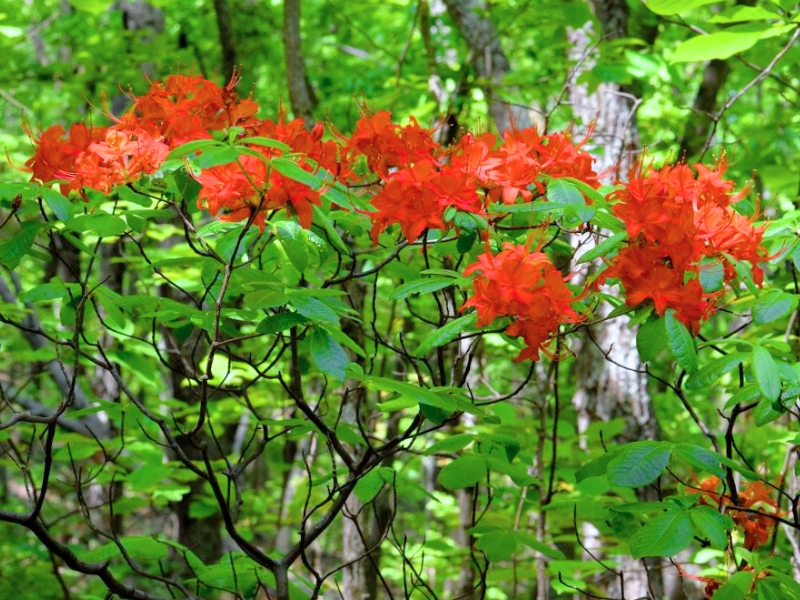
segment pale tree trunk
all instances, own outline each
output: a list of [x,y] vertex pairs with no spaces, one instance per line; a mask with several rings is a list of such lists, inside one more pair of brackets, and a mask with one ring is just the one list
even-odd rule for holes
[[[647,387],[647,378],[636,348],[636,331],[630,327],[628,318],[620,317],[591,326],[573,348],[577,354],[574,367],[577,386],[572,400],[578,415],[578,430],[582,434],[592,422],[605,422],[618,417],[625,419],[625,431],[617,441],[621,443],[642,439],[658,439],[659,433]],[[575,83],[579,74],[592,68],[594,61],[591,40],[594,35],[591,23],[587,23],[583,28],[568,31],[572,58],[578,62],[570,78],[569,99],[576,119],[575,136],[582,137],[593,124],[593,146],[588,149],[599,158],[595,166],[598,172],[611,170],[623,178],[632,162],[631,147],[636,144],[638,136],[635,124],[635,111],[638,101],[629,93],[613,83],[602,83],[590,94],[586,86]],[[624,575],[622,581],[616,577],[600,582],[606,595],[612,597],[661,599],[663,595],[660,561],[638,561],[622,556],[618,568]],[[609,40],[627,36],[628,9],[626,0],[593,1],[593,8],[603,29],[602,35]],[[598,530],[589,523],[582,526],[583,543],[596,554],[602,544]],[[640,490],[641,500],[652,500],[652,487]]]

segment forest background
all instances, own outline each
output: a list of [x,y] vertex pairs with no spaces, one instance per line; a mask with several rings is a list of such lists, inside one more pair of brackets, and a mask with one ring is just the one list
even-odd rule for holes
[[[797,408],[798,267],[798,131],[800,6],[783,0],[550,2],[540,1],[138,0],[0,1],[2,144],[9,158],[0,168],[0,596],[11,598],[653,598],[800,598],[800,541]],[[325,199],[308,227],[299,211],[271,213],[265,234],[250,219],[233,226],[200,213],[188,173],[244,160],[240,131],[216,132],[220,147],[172,149],[173,165],[145,180],[71,202],[22,171],[44,129],[54,124],[108,126],[170,73],[201,76],[259,101],[261,119],[326,123],[325,140],[348,138],[364,116],[385,110],[401,125],[413,118],[445,146],[490,130],[501,134],[532,127],[548,134],[565,130],[593,156],[603,183],[541,178],[533,197],[477,220],[449,212],[450,237],[374,231],[364,214],[331,212],[331,203],[368,210],[358,186],[324,179],[294,147],[267,162],[289,180],[315,187]],[[735,206],[752,228],[765,227],[757,261],[713,256],[698,263],[696,275],[717,313],[693,326],[669,303],[631,301],[614,278],[578,299],[582,316],[554,331],[538,361],[513,362],[521,348],[502,320],[481,327],[461,309],[473,286],[462,269],[484,253],[483,235],[521,245],[544,250],[577,292],[634,239],[607,197],[617,182],[680,160],[718,170],[724,153],[733,190],[749,190]],[[369,198],[378,182],[359,183]]]

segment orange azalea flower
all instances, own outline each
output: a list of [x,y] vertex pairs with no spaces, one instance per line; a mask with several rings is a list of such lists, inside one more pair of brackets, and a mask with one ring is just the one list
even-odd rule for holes
[[583,319],[572,307],[576,299],[565,284],[565,280],[546,255],[540,252],[530,252],[529,245],[521,246],[504,243],[502,252],[494,256],[488,250],[464,270],[465,276],[478,272],[473,281],[474,294],[459,310],[475,307],[478,315],[477,326],[486,326],[499,317],[511,316],[513,320],[505,332],[512,337],[521,336],[527,345],[516,360],[539,360],[539,354],[553,337],[562,323],[576,323]]
[[[697,488],[689,488],[688,491],[700,494],[699,502],[703,504],[709,504],[708,499],[712,500],[715,506],[727,509],[736,524],[744,530],[744,547],[748,550],[755,550],[768,542],[776,526],[776,521],[770,516],[782,514],[776,501],[769,497],[770,490],[763,481],[750,482],[745,488],[739,491],[738,495],[739,505],[735,505],[731,497],[716,492],[721,479],[712,476],[701,482]],[[738,509],[750,509],[748,511]]]
[[673,308],[677,315],[696,335],[701,321],[714,311],[715,302],[723,295],[718,291],[705,293],[700,285],[701,261],[705,258],[715,258],[724,268],[724,283],[730,284],[738,275],[726,255],[750,263],[753,280],[760,285],[764,273],[757,263],[768,258],[762,243],[764,227],[753,227],[753,220],[736,212],[730,205],[741,198],[745,191],[733,195],[733,183],[722,178],[726,165],[723,157],[712,170],[702,165],[694,165],[696,173],[687,165],[666,166],[659,170],[648,171],[641,163],[634,166],[624,187],[611,195],[611,199],[619,200],[613,207],[614,214],[626,224],[629,242],[608,264],[609,268],[598,281],[602,283],[607,277],[619,277],[626,291],[626,304],[636,306],[647,300],[652,301],[657,313],[663,315],[666,308]]

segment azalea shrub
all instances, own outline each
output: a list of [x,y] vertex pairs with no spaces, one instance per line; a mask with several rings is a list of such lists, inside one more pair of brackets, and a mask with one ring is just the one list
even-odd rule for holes
[[[454,582],[468,573],[466,588],[489,598],[520,598],[519,580],[547,577],[556,594],[591,593],[598,570],[617,568],[616,556],[670,559],[684,581],[699,580],[708,598],[800,598],[790,565],[799,498],[786,493],[790,473],[745,443],[757,430],[777,444],[793,441],[800,372],[783,322],[797,307],[796,291],[769,284],[769,270],[795,257],[796,214],[767,222],[748,185],[727,180],[724,154],[713,165],[657,164],[643,157],[626,173],[597,173],[586,140],[529,129],[466,133],[454,145],[442,146],[438,124],[394,123],[391,113],[365,108],[352,134],[297,120],[260,118],[257,102],[197,76],[173,75],[130,100],[130,109],[102,126],[90,122],[29,131],[35,152],[23,166],[29,182],[2,184],[0,459],[12,493],[0,513],[0,521],[48,550],[63,585],[78,588],[83,597],[171,597],[330,598],[359,562],[371,563],[385,597],[456,597]],[[664,439],[614,443],[624,424],[620,418],[579,431],[574,414],[559,404],[559,394],[574,388],[570,372],[577,341],[594,322],[628,318],[659,399],[679,414],[683,430]],[[575,527],[592,522],[604,544],[587,561]],[[359,548],[347,555],[338,540],[358,536]],[[643,502],[635,492],[655,489],[656,500]],[[716,409],[727,427],[713,430]],[[528,410],[534,395],[542,416]]]

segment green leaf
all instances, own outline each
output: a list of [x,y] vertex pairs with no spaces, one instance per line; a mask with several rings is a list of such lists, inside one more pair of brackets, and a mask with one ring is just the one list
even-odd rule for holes
[[797,296],[780,290],[770,290],[761,294],[756,300],[752,310],[752,314],[754,322],[759,325],[775,321],[783,317],[797,308],[798,302]]
[[451,452],[456,452],[466,447],[475,440],[475,435],[470,433],[449,435],[444,439],[437,442],[427,447],[424,452],[426,456],[440,452],[446,453]]
[[525,532],[517,531],[512,533],[517,539],[520,542],[534,550],[552,559],[558,560],[562,560],[566,557],[559,549],[551,547],[541,542],[534,536]]
[[708,35],[702,35],[691,38],[680,44],[675,50],[672,57],[672,62],[698,62],[716,59],[725,59],[749,49],[764,37],[769,35],[773,26],[766,23],[750,23],[731,27]]
[[326,304],[316,298],[298,295],[292,295],[290,299],[291,303],[298,312],[313,322],[323,324],[339,324],[339,318],[335,311]]
[[616,447],[605,453],[601,456],[588,462],[579,468],[575,476],[578,483],[589,478],[602,476],[607,474],[608,464],[621,452],[621,447]]
[[431,292],[441,290],[454,284],[454,279],[445,277],[430,277],[419,279],[399,285],[388,296],[388,300],[401,300],[406,298],[411,295]]
[[756,381],[764,397],[773,402],[779,399],[781,391],[781,382],[777,365],[769,350],[758,344],[752,351],[753,366],[753,370]]
[[649,9],[659,15],[671,15],[680,13],[684,13],[698,7],[717,2],[719,0],[647,0],[646,4]]
[[692,508],[689,513],[695,529],[695,534],[704,539],[708,540],[712,547],[723,550],[727,547],[727,531],[731,529],[733,525],[731,519],[710,506],[700,505]]
[[761,6],[744,6],[738,5],[729,8],[714,16],[709,21],[713,23],[730,23],[746,21],[763,20],[781,20],[783,16],[779,13],[765,8]]
[[682,460],[688,463],[698,472],[708,472],[719,477],[723,477],[726,471],[721,467],[722,457],[718,454],[702,447],[688,443],[678,443],[673,446],[672,460]]
[[474,328],[477,320],[477,313],[469,313],[449,322],[445,325],[430,333],[422,342],[415,352],[415,357],[420,358],[426,356],[433,350],[450,342],[457,338],[460,334],[467,330]]
[[674,311],[670,308],[665,315],[665,326],[667,335],[668,345],[675,357],[679,365],[690,374],[698,370],[699,364],[695,342],[685,325],[674,316]]
[[366,358],[366,354],[363,348],[360,347],[356,342],[340,329],[333,327],[327,327],[323,326],[322,328],[330,334],[336,341],[350,349],[355,354],[363,358]]
[[307,239],[303,229],[296,221],[281,221],[275,224],[276,230],[276,234],[284,251],[292,264],[299,273],[303,273],[307,267],[309,258],[308,253]]
[[221,146],[218,141],[207,139],[201,140],[194,140],[178,146],[171,151],[167,157],[167,161],[172,160],[193,154],[199,152],[197,151],[205,150],[214,146]]
[[620,247],[628,239],[627,231],[621,231],[599,243],[592,249],[580,256],[577,261],[578,264],[589,262],[602,257],[608,257]]
[[661,318],[657,318],[649,321],[640,326],[637,332],[636,343],[640,357],[643,362],[648,362],[655,359],[660,353],[668,347],[668,343],[667,334],[665,326],[665,319]]
[[647,441],[641,441],[623,445],[619,452],[608,464],[607,470],[609,482],[613,485],[628,487],[637,487],[647,485],[656,480],[666,468],[671,456],[671,450],[669,446],[661,442]]
[[517,547],[517,541],[515,536],[504,530],[498,530],[489,532],[481,536],[475,544],[476,548],[484,553],[490,562],[508,560],[513,557]]
[[119,308],[118,305],[119,296],[106,288],[100,287],[95,292],[95,297],[105,312],[105,320],[119,329],[125,327],[127,320]]
[[726,373],[735,368],[747,359],[749,353],[739,352],[718,357],[688,377],[685,383],[685,389],[688,391],[697,391],[704,390],[710,386]]
[[319,206],[311,204],[314,223],[321,226],[327,234],[328,239],[335,248],[345,255],[349,255],[350,251],[331,221]]
[[270,138],[259,136],[252,136],[254,137],[249,137],[238,140],[240,144],[254,145],[279,149],[287,153],[292,152],[292,148],[284,143]]
[[693,537],[693,529],[691,517],[684,511],[672,511],[654,518],[642,527],[630,540],[630,553],[636,559],[653,556],[668,557],[673,556],[685,549],[691,544]]
[[278,333],[299,325],[303,325],[309,322],[309,319],[299,313],[289,312],[282,312],[266,317],[260,322],[256,328],[257,333],[273,334]]
[[38,233],[40,229],[46,227],[46,224],[33,221],[26,221],[22,223],[20,230],[16,233],[11,238],[0,243],[0,264],[12,269],[16,268],[21,258],[27,254],[32,247]]
[[474,454],[466,454],[461,456],[447,465],[439,472],[438,481],[444,488],[450,490],[461,489],[472,486],[485,481],[488,471],[486,461],[484,457]]
[[547,197],[550,202],[565,206],[564,216],[569,216],[570,210],[575,211],[573,214],[584,223],[589,222],[596,212],[597,209],[587,206],[582,193],[578,190],[576,186],[562,179],[554,179],[547,185]]
[[314,190],[320,188],[323,182],[312,173],[305,170],[294,161],[284,158],[272,158],[270,163],[281,175],[308,186]]
[[192,163],[203,169],[206,169],[225,164],[228,164],[237,161],[241,153],[238,149],[225,146],[219,146],[206,149],[198,156],[192,159]]
[[387,378],[363,374],[352,368],[349,373],[351,377],[360,381],[369,387],[380,391],[393,392],[414,400],[419,404],[433,407],[452,412],[456,409],[456,405],[455,401],[446,396],[425,388],[405,382]]
[[114,2],[114,0],[69,0],[69,2],[76,10],[89,13],[93,15],[98,15],[106,11]]
[[756,573],[753,571],[739,571],[731,576],[726,583],[721,586],[713,595],[713,600],[744,600],[750,597],[750,593]]
[[125,536],[120,539],[120,541],[129,555],[136,561],[144,561],[149,560],[156,561],[166,559],[169,551],[168,546],[152,538],[144,536]]
[[373,469],[359,479],[353,489],[353,492],[364,505],[368,504],[378,495],[385,482],[378,469]]
[[723,288],[725,271],[724,266],[720,260],[715,258],[704,258],[699,265],[699,281],[705,293],[712,293],[720,291]]
[[118,216],[105,213],[99,212],[95,213],[77,216],[66,225],[65,230],[83,232],[88,231],[96,234],[101,237],[114,236],[119,236],[129,229],[125,220]]
[[753,410],[754,421],[757,427],[761,427],[778,419],[783,415],[782,407],[779,402],[773,401],[768,398],[764,397],[757,404]]
[[338,344],[328,332],[318,328],[314,328],[309,337],[309,341],[312,358],[321,372],[341,382],[345,380],[346,376],[345,369],[349,361],[346,353],[342,347]]
[[51,188],[46,187],[42,187],[40,192],[45,202],[52,211],[59,221],[64,222],[69,221],[74,215],[74,204],[61,193]]

